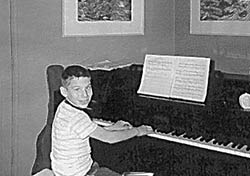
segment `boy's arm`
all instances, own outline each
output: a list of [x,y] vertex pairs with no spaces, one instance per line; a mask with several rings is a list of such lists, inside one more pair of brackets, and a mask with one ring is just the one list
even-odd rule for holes
[[125,130],[115,131],[106,130],[105,128],[98,126],[97,127],[90,135],[90,137],[94,138],[101,141],[109,143],[114,143],[126,140],[136,136],[141,136],[153,133],[152,127],[143,125],[142,126],[136,127],[134,127],[130,129]]
[[120,120],[115,123],[111,125],[107,126],[104,127],[105,130],[112,130],[110,131],[115,130],[125,130],[133,128],[133,126],[128,122],[121,120]]

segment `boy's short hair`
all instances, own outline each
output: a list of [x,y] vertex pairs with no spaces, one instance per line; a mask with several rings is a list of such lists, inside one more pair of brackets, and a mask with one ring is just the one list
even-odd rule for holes
[[90,73],[88,69],[82,66],[78,65],[73,65],[66,67],[63,72],[61,76],[61,80],[62,84],[63,87],[67,87],[70,83],[71,80],[76,77],[78,78],[81,77],[87,77],[91,78],[91,77]]

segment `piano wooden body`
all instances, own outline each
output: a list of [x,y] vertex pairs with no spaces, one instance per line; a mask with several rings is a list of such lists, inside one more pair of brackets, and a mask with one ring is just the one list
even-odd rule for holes
[[[133,64],[122,68],[114,69],[110,71],[102,70],[91,70],[92,85],[94,93],[93,100],[90,106],[92,110],[90,113],[92,118],[99,120],[105,125],[118,120],[125,120],[136,126],[144,124],[150,125],[156,130],[156,134],[150,136],[138,137],[122,142],[115,144],[106,144],[95,140],[91,140],[93,157],[101,165],[106,166],[120,173],[128,171],[145,171],[154,172],[156,176],[215,176],[250,176],[250,112],[242,110],[238,102],[238,97],[243,93],[250,92],[250,80],[249,76],[224,73],[220,71],[214,71],[210,73],[208,94],[205,105],[175,101],[148,98],[137,95],[142,73],[142,65]],[[54,113],[58,104],[62,101],[62,97],[59,92],[60,82],[60,75],[63,69],[61,65],[52,65],[47,68],[49,94],[48,113],[47,122],[37,140],[37,153],[35,162],[32,169],[32,175],[44,168],[50,168],[50,162],[49,155],[51,142],[50,136]]]

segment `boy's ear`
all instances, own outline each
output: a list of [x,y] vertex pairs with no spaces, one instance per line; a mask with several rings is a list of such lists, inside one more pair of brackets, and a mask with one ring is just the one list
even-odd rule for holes
[[66,88],[61,86],[60,89],[60,93],[65,97],[67,97],[67,92]]

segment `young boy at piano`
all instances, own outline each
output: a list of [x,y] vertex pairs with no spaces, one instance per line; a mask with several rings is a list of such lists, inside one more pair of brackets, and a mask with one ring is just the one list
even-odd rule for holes
[[[88,69],[78,65],[74,65],[66,67],[62,74],[62,85],[60,88],[61,93],[65,98],[65,100],[61,102],[57,109],[52,127],[52,139],[51,154],[50,152],[52,170],[56,176],[79,176],[94,175],[93,173],[100,175],[105,174],[110,176],[118,174],[108,169],[106,169],[100,169],[91,157],[91,149],[89,141],[89,137],[108,143],[114,143],[126,140],[133,137],[146,135],[153,132],[152,127],[143,125],[138,127],[132,127],[128,122],[120,121],[110,126],[105,127],[101,127],[91,120],[87,113],[84,112],[91,100],[93,94],[91,84],[91,77]],[[99,173],[103,170],[107,173]]]

